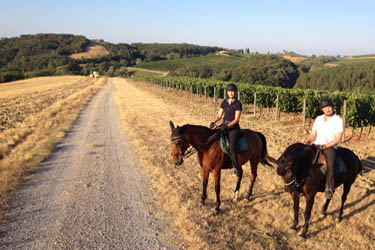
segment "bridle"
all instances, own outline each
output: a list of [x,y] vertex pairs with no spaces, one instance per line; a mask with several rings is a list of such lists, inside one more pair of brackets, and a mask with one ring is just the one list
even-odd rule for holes
[[[285,186],[291,186],[292,191],[294,191],[300,189],[305,183],[307,179],[307,177],[310,175],[305,176],[300,182],[297,181],[297,177],[293,174],[293,177],[291,181],[289,182],[285,182],[283,178],[284,187]],[[292,169],[290,168],[292,167],[288,167],[288,168],[285,169],[287,170]]]
[[[306,181],[307,177],[309,177],[310,174],[309,174],[299,182],[297,182],[297,176],[293,176],[293,179],[289,182],[285,182],[283,178],[284,186],[289,186],[293,185],[292,188],[292,190],[297,190],[301,187],[303,186]],[[314,158],[312,162],[312,166],[315,166],[317,164],[321,149],[317,148]],[[285,169],[288,170],[291,168],[291,167],[287,168]]]
[[180,146],[180,153],[179,157],[183,159],[185,159],[189,157],[198,151],[190,144],[188,144],[188,148],[183,153],[182,145],[184,141],[183,142],[183,137],[181,135],[177,135],[175,136],[171,136],[172,145],[173,144],[175,144],[180,143],[179,148]]
[[[183,140],[183,136],[179,134],[180,135],[173,135],[171,136],[171,140],[172,144],[176,144],[180,143],[179,148],[180,146],[180,155],[178,155],[180,159],[185,159],[189,157],[197,152],[197,149],[196,149],[189,143]],[[199,148],[204,147],[209,145],[215,140],[219,133],[219,132],[212,134],[203,145],[197,146]],[[182,146],[184,142],[185,142],[189,145],[188,146],[184,153]],[[178,154],[172,154],[172,156],[176,156]]]

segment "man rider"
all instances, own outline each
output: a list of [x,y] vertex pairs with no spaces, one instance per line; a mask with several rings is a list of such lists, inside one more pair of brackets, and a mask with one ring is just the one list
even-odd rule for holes
[[335,177],[334,164],[337,153],[338,143],[341,142],[344,131],[344,124],[342,118],[335,114],[333,110],[333,102],[329,98],[325,98],[320,101],[320,108],[324,113],[315,119],[313,127],[311,132],[308,138],[308,140],[319,146],[323,153],[326,159],[328,170],[326,177],[326,188],[325,193],[326,199],[331,199],[333,194],[335,190]]

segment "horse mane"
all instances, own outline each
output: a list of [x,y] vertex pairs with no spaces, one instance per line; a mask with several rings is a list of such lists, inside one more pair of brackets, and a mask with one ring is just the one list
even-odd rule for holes
[[177,128],[177,133],[181,135],[187,135],[188,131],[189,131],[193,132],[189,136],[194,137],[197,139],[193,145],[193,148],[197,146],[201,148],[202,147],[204,148],[210,145],[212,141],[208,142],[207,140],[214,134],[219,130],[215,129],[210,129],[207,127],[199,125],[193,125],[187,124]]
[[207,132],[211,130],[211,129],[208,128],[204,126],[198,125],[185,124],[185,126],[184,124],[181,128],[180,126],[180,132],[182,133],[187,132],[185,131],[191,128],[195,128],[207,130]]

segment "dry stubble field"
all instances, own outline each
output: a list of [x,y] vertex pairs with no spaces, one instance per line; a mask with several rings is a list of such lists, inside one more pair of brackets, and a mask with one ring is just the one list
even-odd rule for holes
[[[342,144],[357,153],[364,166],[364,170],[353,185],[344,210],[344,220],[340,223],[334,222],[341,201],[342,186],[337,190],[328,210],[328,216],[321,220],[318,215],[323,202],[323,194],[319,192],[316,197],[306,241],[300,241],[296,235],[287,235],[287,229],[292,223],[292,202],[290,194],[284,192],[282,180],[276,173],[276,168],[259,165],[253,196],[250,203],[243,198],[249,186],[249,164],[245,165],[240,200],[237,204],[232,202],[235,179],[226,170],[222,175],[222,183],[221,194],[222,202],[220,215],[215,216],[213,210],[215,199],[213,180],[211,178],[208,185],[208,197],[206,205],[202,206],[200,202],[202,182],[199,167],[195,157],[188,158],[181,167],[175,168],[171,165],[170,148],[170,133],[169,120],[180,126],[185,124],[208,125],[216,111],[211,100],[207,102],[203,99],[193,99],[181,92],[167,91],[154,85],[116,78],[116,101],[125,131],[130,135],[137,151],[141,168],[145,169],[156,191],[155,194],[162,208],[167,211],[174,226],[168,233],[176,239],[176,244],[179,248],[190,249],[337,249],[375,249],[375,169],[375,153],[374,132],[365,136],[359,141],[354,141]],[[241,122],[242,127],[262,132],[267,137],[268,151],[271,156],[278,158],[288,145],[297,142],[305,142],[305,133],[291,116],[282,116],[281,121],[274,121],[265,116],[255,118],[250,115],[243,115]],[[303,197],[300,206],[300,225],[302,225],[305,202]],[[352,129],[347,129],[346,134],[350,134]]]
[[105,81],[104,78],[98,80],[92,78],[80,76],[62,76],[60,77],[41,77],[1,84],[0,87],[0,219],[2,214],[2,209],[6,208],[6,194],[17,187],[22,177],[29,172],[35,170],[43,159],[51,153],[55,145],[64,135],[76,118],[80,111],[91,97],[94,94],[99,90]]

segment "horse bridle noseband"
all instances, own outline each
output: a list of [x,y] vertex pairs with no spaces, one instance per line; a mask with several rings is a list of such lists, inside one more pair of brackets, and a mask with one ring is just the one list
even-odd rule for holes
[[284,184],[284,186],[292,186],[290,185],[294,184],[292,187],[292,191],[297,190],[304,184],[307,178],[307,176],[301,180],[302,181],[298,183],[297,180],[296,176],[294,176],[292,180],[293,181],[291,181],[287,183],[283,180]]
[[190,144],[189,145],[185,152],[183,152],[182,147],[182,145],[183,139],[181,135],[177,135],[179,136],[172,136],[171,138],[172,144],[176,144],[180,142],[181,142],[180,147],[181,156],[184,160],[185,159],[189,157],[198,151]]
[[[292,181],[286,183],[283,179],[284,185],[285,186],[289,186],[293,184],[295,185],[291,188],[294,190],[298,190],[304,183],[309,175],[308,175],[302,179],[301,182],[298,183],[297,181],[297,177],[295,176],[294,175]],[[318,160],[319,155],[321,151],[319,148],[318,148],[313,160],[312,165],[312,166],[316,165],[316,164]],[[289,168],[286,169],[290,169],[290,166]]]

